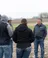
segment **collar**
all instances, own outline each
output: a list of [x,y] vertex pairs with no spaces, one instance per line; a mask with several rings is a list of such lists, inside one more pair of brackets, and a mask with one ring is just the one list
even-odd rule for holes
[[42,22],[39,26],[38,24],[36,25],[40,27],[41,25],[42,27]]

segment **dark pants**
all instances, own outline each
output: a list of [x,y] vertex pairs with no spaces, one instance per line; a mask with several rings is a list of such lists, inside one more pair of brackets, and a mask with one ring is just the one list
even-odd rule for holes
[[29,56],[31,52],[31,47],[27,47],[29,48],[23,49],[17,48],[16,50],[17,58],[29,58]]
[[41,52],[41,58],[44,58],[44,39],[35,39],[34,44],[34,46],[35,58],[38,58],[38,47],[40,44]]
[[9,49],[10,49],[12,53],[11,54],[11,58],[13,58],[13,40],[10,41],[10,45]]

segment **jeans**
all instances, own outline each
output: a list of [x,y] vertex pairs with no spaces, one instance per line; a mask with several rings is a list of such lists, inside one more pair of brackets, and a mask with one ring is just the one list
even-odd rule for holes
[[9,45],[5,46],[0,46],[0,58],[4,58],[2,57],[7,58],[12,58],[11,55],[12,57],[12,53]]
[[29,56],[31,52],[31,47],[27,47],[29,48],[23,49],[17,48],[16,50],[17,58],[29,58]]
[[44,58],[44,39],[35,39],[34,44],[34,46],[35,58],[38,58],[38,47],[40,44],[41,52],[41,58]]
[[13,40],[11,40],[10,43],[9,49],[10,49],[12,53],[11,54],[11,58],[13,57]]

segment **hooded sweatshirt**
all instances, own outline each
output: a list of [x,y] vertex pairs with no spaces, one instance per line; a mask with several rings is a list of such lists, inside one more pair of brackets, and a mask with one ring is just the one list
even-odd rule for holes
[[7,28],[10,38],[13,34],[13,30],[11,28],[9,23],[8,22],[9,18],[6,16],[2,16],[2,19],[1,19],[3,23],[6,23],[7,24]]
[[13,35],[13,39],[16,44],[17,42],[17,48],[23,48],[23,49],[31,46],[31,44],[34,40],[34,35],[31,29],[30,29],[26,26],[22,24],[20,24],[15,30]]
[[0,45],[9,45],[10,44],[10,40],[13,33],[11,27],[10,29],[10,25],[7,23],[8,19],[6,16],[2,16],[2,21],[0,23]]

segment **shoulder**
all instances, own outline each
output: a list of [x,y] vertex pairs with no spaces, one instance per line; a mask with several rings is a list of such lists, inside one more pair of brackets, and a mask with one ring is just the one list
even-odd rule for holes
[[28,30],[29,32],[33,32],[32,31],[29,27]]
[[19,29],[19,26],[18,26],[14,29],[17,30]]
[[43,24],[41,25],[45,28],[47,27]]
[[14,32],[18,31],[19,27],[20,26],[17,26],[14,31]]
[[34,27],[34,29],[38,26],[37,23]]
[[9,25],[7,23],[3,22],[2,21],[3,26],[7,27]]
[[35,27],[39,25],[37,24],[36,24]]

